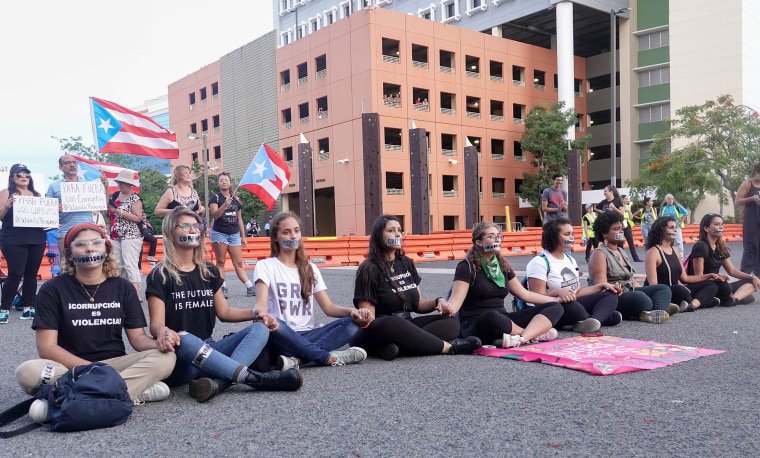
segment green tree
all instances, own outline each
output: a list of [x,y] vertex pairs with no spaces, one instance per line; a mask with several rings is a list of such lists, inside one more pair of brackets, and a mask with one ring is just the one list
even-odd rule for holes
[[[59,146],[63,154],[69,154],[78,156],[87,159],[116,164],[134,170],[140,170],[142,167],[142,161],[140,156],[125,154],[106,153],[98,155],[94,145],[90,144],[86,145],[81,136],[75,137],[61,138],[53,136],[50,137],[59,142]],[[60,174],[49,178],[53,181],[61,180]]]
[[154,211],[161,197],[167,188],[169,178],[154,169],[146,168],[139,171],[140,185],[140,196],[143,202],[143,208],[152,224],[157,235],[163,232],[161,230],[162,218],[154,216]]
[[[564,110],[564,102],[551,104],[548,111],[546,105],[537,105],[533,106],[525,121],[525,130],[520,142],[523,150],[531,153],[533,159],[531,163],[536,169],[535,174],[523,173],[523,181],[520,187],[521,198],[528,200],[534,209],[538,209],[543,220],[543,215],[541,211],[541,196],[544,189],[552,185],[551,176],[556,173],[567,174],[568,167],[567,162],[568,141],[565,139],[568,129],[576,125],[576,112],[572,110]],[[570,148],[584,150],[587,146],[591,136],[587,134],[570,142]]]
[[[651,158],[641,166],[638,178],[627,182],[633,189],[632,194],[639,196],[654,188],[659,199],[663,198],[665,194],[672,193],[686,208],[693,209],[709,194],[718,195],[725,201],[724,190],[734,200],[739,186],[751,173],[753,164],[760,162],[760,113],[744,105],[736,105],[731,95],[724,94],[701,105],[686,106],[677,110],[675,119],[668,121],[668,131],[657,135],[648,153]],[[735,216],[738,222],[740,208],[735,208]],[[670,152],[672,143],[680,146]]]

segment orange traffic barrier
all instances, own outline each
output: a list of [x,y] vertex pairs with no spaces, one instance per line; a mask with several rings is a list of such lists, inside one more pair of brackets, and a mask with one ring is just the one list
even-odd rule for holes
[[542,250],[541,245],[541,232],[531,231],[524,231],[522,232],[515,232],[503,233],[504,237],[501,246],[501,251],[504,256],[514,256],[535,254]]
[[417,262],[432,261],[449,260],[454,259],[454,255],[452,251],[452,236],[449,234],[432,234],[430,235],[408,235],[404,237],[403,246],[406,256]]
[[309,261],[320,267],[336,267],[349,264],[349,257],[347,237],[309,237],[302,240]]
[[369,236],[351,236],[343,239],[347,239],[348,247],[348,251],[349,265],[360,265],[365,260],[369,250]]

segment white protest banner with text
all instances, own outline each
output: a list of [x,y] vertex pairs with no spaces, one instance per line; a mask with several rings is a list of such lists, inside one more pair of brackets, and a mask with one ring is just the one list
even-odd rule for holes
[[61,182],[61,196],[62,212],[93,211],[107,210],[105,190],[101,181],[83,182]]
[[16,195],[16,199],[13,204],[13,223],[14,227],[39,227],[43,228],[52,227],[57,227],[59,223],[58,200],[54,198],[50,198],[30,196],[22,196]]

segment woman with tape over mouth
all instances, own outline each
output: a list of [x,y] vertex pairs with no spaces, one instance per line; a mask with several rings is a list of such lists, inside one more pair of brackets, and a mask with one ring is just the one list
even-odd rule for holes
[[[262,312],[268,312],[277,318],[281,326],[271,335],[268,347],[271,355],[286,357],[280,360],[285,367],[296,366],[300,361],[322,365],[340,366],[359,363],[368,357],[364,348],[351,346],[345,350],[337,350],[346,345],[351,345],[361,326],[366,327],[372,320],[371,314],[334,304],[327,294],[326,287],[318,267],[309,261],[301,240],[300,220],[294,213],[278,213],[270,222],[270,258],[259,261],[254,272],[254,281],[256,289],[256,309]],[[315,329],[314,311],[315,301],[327,316],[338,318]]]
[[[757,276],[748,274],[735,268],[730,260],[730,251],[722,237],[723,231],[723,221],[719,214],[709,213],[704,216],[700,222],[699,240],[692,249],[687,266],[687,275],[715,274],[719,276],[717,297],[722,307],[734,306],[740,303],[749,303],[753,301],[752,294],[760,289],[760,280]],[[719,273],[722,265],[728,275]],[[739,279],[730,283],[730,276]]]
[[[165,257],[148,275],[146,291],[150,314],[150,331],[156,338],[159,349],[177,353],[177,363],[173,372],[165,381],[170,387],[190,382],[190,396],[201,402],[206,402],[235,383],[266,391],[296,391],[303,385],[299,369],[295,368],[280,372],[260,373],[247,368],[259,355],[268,340],[270,332],[277,329],[278,323],[271,315],[253,310],[236,309],[229,307],[221,288],[222,280],[215,265],[204,260],[204,235],[200,216],[188,208],[176,207],[164,219],[162,225]],[[212,336],[217,317],[224,322],[254,321],[251,325],[216,342]]]
[[[440,306],[442,313],[451,315],[458,314],[464,336],[476,336],[484,342],[502,348],[516,347],[530,342],[551,341],[559,335],[553,326],[559,321],[563,313],[562,306],[552,297],[531,292],[525,289],[501,254],[501,242],[503,238],[496,223],[482,222],[473,227],[472,239],[473,243],[464,260],[460,261],[456,268],[450,300]],[[516,297],[537,304],[509,314],[505,308],[505,299],[510,292]]]
[[[134,287],[129,281],[119,276],[119,266],[113,255],[111,243],[99,227],[91,223],[82,223],[72,227],[66,234],[61,255],[63,273],[43,283],[39,291],[36,314],[32,326],[35,331],[38,354],[41,359],[27,361],[17,368],[16,377],[23,390],[32,396],[41,384],[51,384],[71,368],[100,360],[116,369],[125,380],[129,394],[135,404],[164,400],[170,396],[169,388],[161,381],[172,372],[176,359],[174,354],[160,351],[157,342],[145,333],[146,321]],[[45,421],[47,416],[47,401],[38,400],[30,407],[30,417],[39,422]],[[138,353],[126,354],[121,331],[126,332],[128,342]]]
[[[423,299],[419,287],[421,279],[412,260],[404,255],[401,222],[394,215],[382,215],[374,222],[371,232],[367,258],[358,269],[355,282],[354,305],[358,310],[366,310],[376,317],[357,337],[357,343],[368,350],[369,354],[391,361],[397,356],[415,356],[445,354],[469,354],[482,346],[481,340],[474,336],[459,338],[461,327],[458,319],[445,313],[450,304],[443,298]],[[436,311],[440,313],[412,318],[411,313],[426,314]]]

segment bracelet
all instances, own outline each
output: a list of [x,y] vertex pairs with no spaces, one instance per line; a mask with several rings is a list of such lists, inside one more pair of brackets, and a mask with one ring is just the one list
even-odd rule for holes
[[443,297],[437,297],[435,300],[434,306],[435,304],[436,308],[438,305],[438,301],[441,299],[443,299]]

